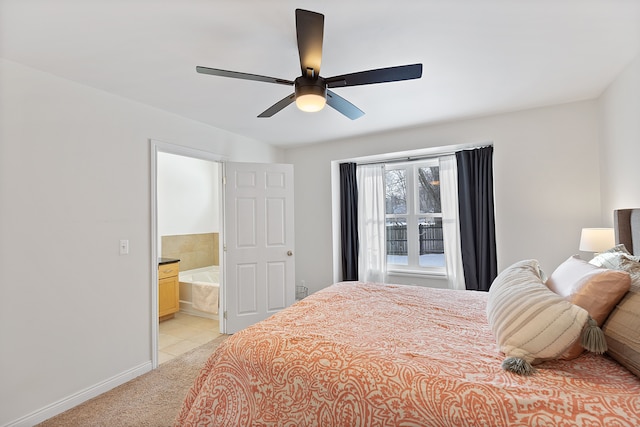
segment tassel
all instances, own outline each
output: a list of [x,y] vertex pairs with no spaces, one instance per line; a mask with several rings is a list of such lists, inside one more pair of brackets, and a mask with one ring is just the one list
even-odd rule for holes
[[503,370],[507,371],[512,372],[519,375],[528,376],[532,374],[535,370],[531,364],[525,360],[521,358],[513,357],[508,357],[502,362],[502,366]]
[[603,332],[598,326],[596,321],[589,316],[588,324],[584,329],[582,333],[581,342],[582,347],[591,352],[598,354],[602,354],[608,349],[605,337]]

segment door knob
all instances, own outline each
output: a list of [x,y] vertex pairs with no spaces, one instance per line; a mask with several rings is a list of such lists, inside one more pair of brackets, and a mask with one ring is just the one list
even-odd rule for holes
[[287,250],[287,255],[290,256],[294,255],[293,254],[293,252],[289,250],[288,252]]

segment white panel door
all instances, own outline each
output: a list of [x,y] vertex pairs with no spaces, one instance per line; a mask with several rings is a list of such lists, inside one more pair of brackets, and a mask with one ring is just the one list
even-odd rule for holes
[[293,166],[285,164],[225,163],[224,196],[224,278],[223,307],[225,319],[225,332],[231,334],[251,325],[292,304],[295,300],[293,194]]

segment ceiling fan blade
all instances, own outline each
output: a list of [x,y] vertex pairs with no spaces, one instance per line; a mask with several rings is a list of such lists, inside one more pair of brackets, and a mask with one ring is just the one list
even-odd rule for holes
[[327,89],[327,96],[326,100],[327,104],[350,119],[353,120],[357,119],[365,114],[364,112],[350,102],[331,91]]
[[295,99],[295,92],[279,101],[270,107],[258,116],[256,117],[263,118],[272,117],[272,116],[286,107],[292,103]]
[[296,23],[297,39],[300,61],[302,76],[312,78],[316,78],[319,76],[322,57],[323,34],[324,26],[324,15],[318,13],[296,8]]
[[347,74],[332,77],[326,79],[327,87],[331,88],[336,87],[353,86],[389,82],[407,80],[420,78],[422,74],[422,64],[413,64],[409,65],[391,67],[371,70]]
[[198,73],[226,77],[249,80],[288,85],[290,86],[294,84],[294,82],[289,80],[270,77],[246,73],[225,70],[198,66],[197,65],[196,70]]

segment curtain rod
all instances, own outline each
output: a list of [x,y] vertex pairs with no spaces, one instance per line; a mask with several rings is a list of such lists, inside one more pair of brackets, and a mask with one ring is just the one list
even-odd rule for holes
[[451,151],[444,151],[431,154],[427,155],[413,156],[403,157],[391,158],[387,160],[379,160],[368,162],[355,162],[357,166],[374,165],[382,165],[387,164],[408,162],[424,160],[437,158],[443,156],[452,155],[460,151],[477,149],[492,146],[491,143],[487,145],[471,146],[472,147],[463,148]]

